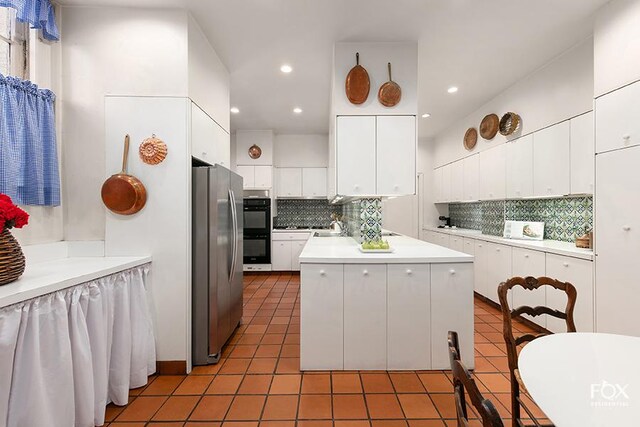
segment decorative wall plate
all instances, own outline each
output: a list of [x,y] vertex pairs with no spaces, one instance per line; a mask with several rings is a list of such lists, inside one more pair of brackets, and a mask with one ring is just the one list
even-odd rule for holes
[[500,119],[496,114],[489,114],[484,117],[481,123],[479,128],[481,137],[486,140],[490,140],[494,138],[498,132]]
[[260,147],[254,144],[248,149],[248,153],[251,158],[253,159],[257,159],[261,157],[262,151]]
[[470,151],[474,149],[476,145],[478,137],[478,133],[476,129],[472,127],[466,131],[463,141],[464,148]]
[[499,130],[502,135],[507,136],[512,134],[516,132],[519,128],[521,123],[521,119],[519,115],[513,112],[506,112],[502,117],[499,124]]
[[139,148],[139,155],[142,161],[147,164],[152,165],[156,165],[162,162],[166,157],[168,153],[167,145],[154,134],[149,138],[145,139],[141,144]]

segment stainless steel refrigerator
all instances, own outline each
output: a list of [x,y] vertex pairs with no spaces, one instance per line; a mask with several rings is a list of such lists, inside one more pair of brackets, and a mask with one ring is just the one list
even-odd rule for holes
[[223,346],[239,324],[242,316],[243,256],[243,181],[241,176],[219,165],[194,165],[192,169],[192,231],[193,235],[192,242],[192,339],[193,365],[217,363]]

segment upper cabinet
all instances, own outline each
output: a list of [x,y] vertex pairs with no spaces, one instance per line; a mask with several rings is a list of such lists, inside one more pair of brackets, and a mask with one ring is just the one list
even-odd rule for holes
[[236,172],[243,177],[243,189],[256,189],[263,190],[272,188],[273,182],[272,176],[273,174],[273,170],[271,166],[256,166],[238,165],[236,168]]
[[507,143],[507,158],[506,165],[507,169],[506,176],[506,194],[507,198],[521,198],[533,196],[534,191],[533,186],[533,166],[534,162],[533,157],[533,135],[530,134]]
[[230,135],[197,105],[191,102],[191,146],[192,156],[210,164],[219,164],[229,168],[230,166]]
[[479,155],[477,154],[465,158],[462,160],[463,168],[463,201],[472,201],[479,200],[479,180],[480,176],[479,171]]
[[570,121],[571,131],[570,140],[571,162],[570,167],[571,181],[570,188],[572,194],[593,194],[594,190],[595,173],[594,152],[595,147],[594,136],[594,116],[593,111],[575,118]]
[[596,99],[595,105],[596,111],[596,152],[600,153],[636,145],[640,144],[640,102],[640,81],[631,85],[627,86]]
[[533,188],[534,196],[539,197],[545,197],[562,196],[570,194],[570,122],[566,121],[534,133],[533,138]]
[[377,132],[377,141],[376,152],[377,156],[376,165],[377,185],[376,194],[383,195],[406,195],[415,193],[416,169],[416,124],[414,116],[378,116],[376,120]]
[[415,194],[416,166],[416,141],[415,116],[338,116],[336,122],[336,166],[337,194],[345,196],[383,196]]
[[464,168],[463,161],[458,161],[450,164],[451,188],[450,199],[454,201],[464,201]]
[[276,169],[276,196],[279,198],[325,198],[327,195],[327,168],[316,167],[304,168],[293,168],[285,167]]
[[301,168],[277,168],[276,171],[277,186],[276,184],[277,197],[285,198],[296,197],[302,197],[302,172]]
[[302,196],[307,198],[312,197],[327,197],[327,168],[319,168],[302,168]]
[[479,154],[480,169],[480,200],[487,200],[504,199],[506,195],[506,144],[500,144]]

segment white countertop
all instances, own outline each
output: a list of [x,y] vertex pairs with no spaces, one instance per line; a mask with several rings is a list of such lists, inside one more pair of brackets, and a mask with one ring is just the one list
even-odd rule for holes
[[525,240],[507,239],[502,237],[483,234],[480,230],[461,229],[429,227],[425,227],[423,230],[443,233],[481,240],[485,241],[498,243],[510,246],[536,250],[544,252],[584,259],[589,260],[593,260],[594,254],[592,249],[577,248],[574,243],[551,240],[534,241],[530,240]]
[[363,253],[358,250],[359,245],[352,237],[310,237],[300,256],[300,263],[367,264],[435,263],[462,263],[473,262],[473,256],[405,236],[385,236],[394,252],[390,253]]
[[37,263],[28,263],[25,272],[17,281],[0,287],[0,307],[4,307],[63,289],[74,286],[121,271],[151,262],[151,256],[144,257],[72,257]]

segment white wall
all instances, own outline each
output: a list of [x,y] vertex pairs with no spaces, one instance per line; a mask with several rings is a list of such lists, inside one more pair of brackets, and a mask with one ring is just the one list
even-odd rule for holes
[[[334,63],[332,81],[332,115],[355,114],[369,115],[400,114],[417,115],[417,99],[418,47],[416,42],[408,43],[336,43],[334,47]],[[345,92],[345,80],[351,68],[356,65],[356,52],[360,53],[360,64],[367,70],[370,80],[370,92],[367,101],[360,105],[353,105],[347,98]],[[392,63],[392,79],[401,86],[402,96],[400,103],[394,107],[388,108],[379,103],[377,96],[379,87],[388,80],[387,62]]]
[[228,71],[217,55],[210,43],[193,17],[189,14],[188,19],[188,96],[196,103],[224,129],[230,133],[230,80]]
[[[30,30],[29,66],[29,79],[40,87],[52,90],[57,96],[55,107],[56,111],[56,122],[58,157],[59,163],[62,156],[63,141],[61,137],[62,117],[62,96],[60,76],[61,42],[45,42],[41,40],[36,30]],[[29,225],[21,229],[13,229],[12,232],[22,245],[26,245],[58,241],[62,240],[64,236],[63,206],[54,207],[27,206],[23,207],[30,215]],[[64,198],[66,188],[62,187],[62,197]]]
[[597,18],[594,31],[595,73],[594,93],[597,97],[640,79],[640,1],[634,0],[616,0],[608,3],[597,12]]
[[327,134],[307,135],[280,134],[275,136],[274,143],[274,165],[277,167],[328,167],[328,144],[329,138]]
[[[461,119],[435,137],[434,145],[434,166],[437,167],[505,142],[508,140],[499,134],[491,141],[483,140],[480,136],[476,149],[472,152],[465,150],[462,144],[463,137],[468,127],[478,127],[485,114],[495,113],[500,116],[509,110],[518,113],[522,119],[521,130],[508,138],[513,139],[586,112],[593,108],[593,63],[594,59],[593,46],[593,39],[589,38],[512,86],[465,118]],[[423,120],[420,124],[427,124]]]

